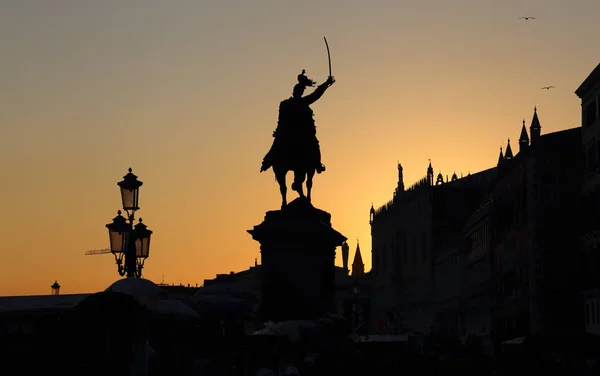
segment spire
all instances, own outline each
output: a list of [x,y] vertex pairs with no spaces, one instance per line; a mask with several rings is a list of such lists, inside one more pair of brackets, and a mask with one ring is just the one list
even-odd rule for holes
[[500,166],[501,162],[502,163],[504,159],[503,150],[502,152],[502,147],[500,147],[500,152],[497,165]]
[[454,172],[452,176],[452,181],[454,181],[458,179],[456,172]]
[[358,238],[357,240],[357,245],[355,254],[352,266],[352,271],[351,275],[354,276],[360,276],[364,275],[364,262],[363,264]]
[[519,140],[519,152],[523,152],[529,145],[529,136],[528,136],[525,124],[525,120],[523,118],[522,127],[522,128]]
[[404,188],[403,175],[403,168],[402,166],[398,161],[397,165],[398,171],[398,183],[396,191],[396,195],[401,194],[399,193],[404,192],[405,186]]
[[434,173],[431,162],[431,159],[429,159],[429,164],[427,170],[427,181],[428,185],[433,185],[433,179]]
[[369,224],[372,224],[374,220],[375,212],[373,205],[373,202],[370,209],[370,217]]
[[539,119],[537,113],[537,109],[538,108],[534,107],[534,114],[531,123],[530,127],[531,145],[533,145],[539,138],[541,134],[541,127]]
[[520,141],[529,141],[529,139],[525,124],[525,120],[523,119],[522,123],[522,127],[521,134],[519,140]]
[[505,159],[512,159],[513,157],[513,153],[510,144],[510,139],[508,139],[508,142],[505,153]]

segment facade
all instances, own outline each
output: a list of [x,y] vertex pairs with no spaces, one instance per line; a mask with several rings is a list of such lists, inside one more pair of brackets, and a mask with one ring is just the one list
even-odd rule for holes
[[541,136],[539,146],[533,145],[529,156],[531,173],[528,179],[532,194],[528,208],[533,237],[529,241],[532,246],[529,261],[529,291],[532,298],[531,332],[535,332],[544,328],[563,328],[568,327],[579,328],[583,323],[582,303],[578,295],[581,290],[580,279],[580,261],[578,244],[580,207],[580,191],[582,175],[581,146],[580,141],[582,128],[578,127]]
[[575,128],[544,135],[536,108],[528,130],[523,120],[516,155],[509,140],[500,154],[496,167],[466,177],[445,179],[440,172],[435,179],[431,162],[423,179],[405,191],[402,179],[402,166],[398,164],[398,184],[392,200],[378,209],[371,207],[373,314],[378,323],[382,316],[386,322],[386,334],[425,334],[435,332],[440,336],[477,337],[484,343],[503,341],[547,329],[577,328],[583,326],[583,302],[578,292],[580,284],[578,241],[579,231],[579,192],[581,184],[581,128]]
[[583,175],[582,190],[581,235],[583,275],[582,287],[583,291],[585,316],[585,325],[588,332],[595,334],[600,334],[600,308],[598,299],[600,288],[600,253],[598,247],[600,240],[600,221],[597,214],[600,210],[600,192],[598,188],[600,180],[600,63],[582,83],[575,92],[581,100],[582,135],[581,142],[585,169]]
[[579,261],[577,245],[579,198],[581,150],[580,146],[581,128],[577,128],[541,135],[541,125],[535,108],[530,128],[531,141],[528,146],[526,130],[523,124],[520,143],[520,152],[515,156],[501,158],[499,162],[499,174],[492,191],[494,203],[492,246],[493,267],[492,276],[495,285],[494,304],[492,308],[492,323],[494,338],[498,341],[506,340],[549,328],[577,327],[582,321],[575,307],[579,307],[577,292],[579,284],[578,273]]
[[[499,163],[499,176],[491,192],[494,212],[489,235],[491,242],[489,246],[492,265],[490,272],[492,287],[490,296],[493,300],[490,312],[491,329],[495,337],[503,340],[525,335],[529,330],[529,303],[526,292],[528,287],[528,269],[530,250],[531,230],[529,226],[527,206],[531,203],[528,196],[532,191],[528,187],[527,161],[523,149],[516,157],[508,158],[508,153],[505,154],[505,159]],[[510,150],[509,143],[506,150]]]
[[435,323],[436,327],[434,331],[444,338],[450,339],[456,339],[460,336],[462,331],[460,298],[461,300],[461,281],[463,274],[463,262],[462,241],[458,238],[449,240],[443,247],[440,247],[434,259],[434,280],[435,302],[434,310],[435,314]]
[[492,194],[485,194],[480,205],[466,222],[463,230],[462,271],[460,282],[461,316],[461,336],[480,336],[489,337],[492,325],[491,316],[495,288],[492,277],[493,261],[491,249],[493,232],[493,217],[494,199]]
[[584,181],[584,187],[585,191],[595,192],[600,181],[600,158],[598,154],[600,151],[600,63],[589,75],[574,93],[581,99],[582,117],[582,145],[585,156],[586,175]]
[[457,236],[462,229],[463,224],[496,172],[494,168],[461,178],[454,174],[451,179],[444,178],[440,171],[434,180],[433,168],[430,161],[425,177],[405,191],[403,182],[402,165],[398,164],[398,184],[391,201],[376,210],[372,206],[370,216],[372,240],[372,252],[373,312],[377,321],[384,321],[388,331],[395,334],[424,333],[430,332],[436,327],[435,310],[436,303],[435,280],[435,266],[437,252],[444,253],[447,247],[447,240]]

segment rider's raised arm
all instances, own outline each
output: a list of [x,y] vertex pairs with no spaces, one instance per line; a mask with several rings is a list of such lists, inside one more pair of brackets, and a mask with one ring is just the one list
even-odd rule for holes
[[329,86],[327,82],[325,82],[317,87],[312,93],[307,95],[302,98],[303,102],[304,100],[308,106],[320,99],[328,87]]

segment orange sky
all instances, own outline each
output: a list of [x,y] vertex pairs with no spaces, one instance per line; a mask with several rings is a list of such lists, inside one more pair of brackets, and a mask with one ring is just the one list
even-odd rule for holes
[[[215,0],[166,2],[157,0],[105,1],[17,1],[0,3],[0,80],[0,169],[4,177],[0,201],[0,295],[50,293],[50,285],[58,279],[64,294],[102,290],[118,278],[112,255],[84,256],[85,251],[109,246],[105,226],[121,207],[117,183],[131,166],[142,182],[139,213],[154,234],[144,276],[157,282],[196,284],[219,273],[245,269],[260,255],[258,246],[245,231],[261,221],[265,211],[279,207],[280,196],[271,171],[259,175],[260,162],[271,145],[279,101],[289,96],[297,75],[304,68],[310,77],[322,83],[327,74],[327,58],[322,36],[328,37],[336,83],[313,108],[327,171],[315,178],[313,204],[331,213],[334,227],[350,239],[352,255],[359,237],[365,262],[370,270],[370,233],[367,216],[372,201],[377,206],[391,199],[396,182],[396,160],[402,161],[407,186],[424,175],[428,158],[442,174],[475,172],[493,166],[508,137],[517,141],[523,117],[529,123],[536,105],[544,133],[580,125],[580,103],[573,92],[599,61],[598,48],[600,2],[596,0],[553,0],[361,1],[345,0],[288,2]],[[527,21],[517,19],[527,14],[538,18]],[[539,90],[546,85],[557,86],[552,91]]]

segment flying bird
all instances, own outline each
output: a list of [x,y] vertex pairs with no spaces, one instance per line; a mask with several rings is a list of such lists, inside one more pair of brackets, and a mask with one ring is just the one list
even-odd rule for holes
[[554,86],[545,86],[540,89],[542,90],[551,90],[549,89],[556,87]]
[[523,19],[527,20],[532,19],[537,19],[534,17],[529,16],[527,17],[519,17],[519,19]]

